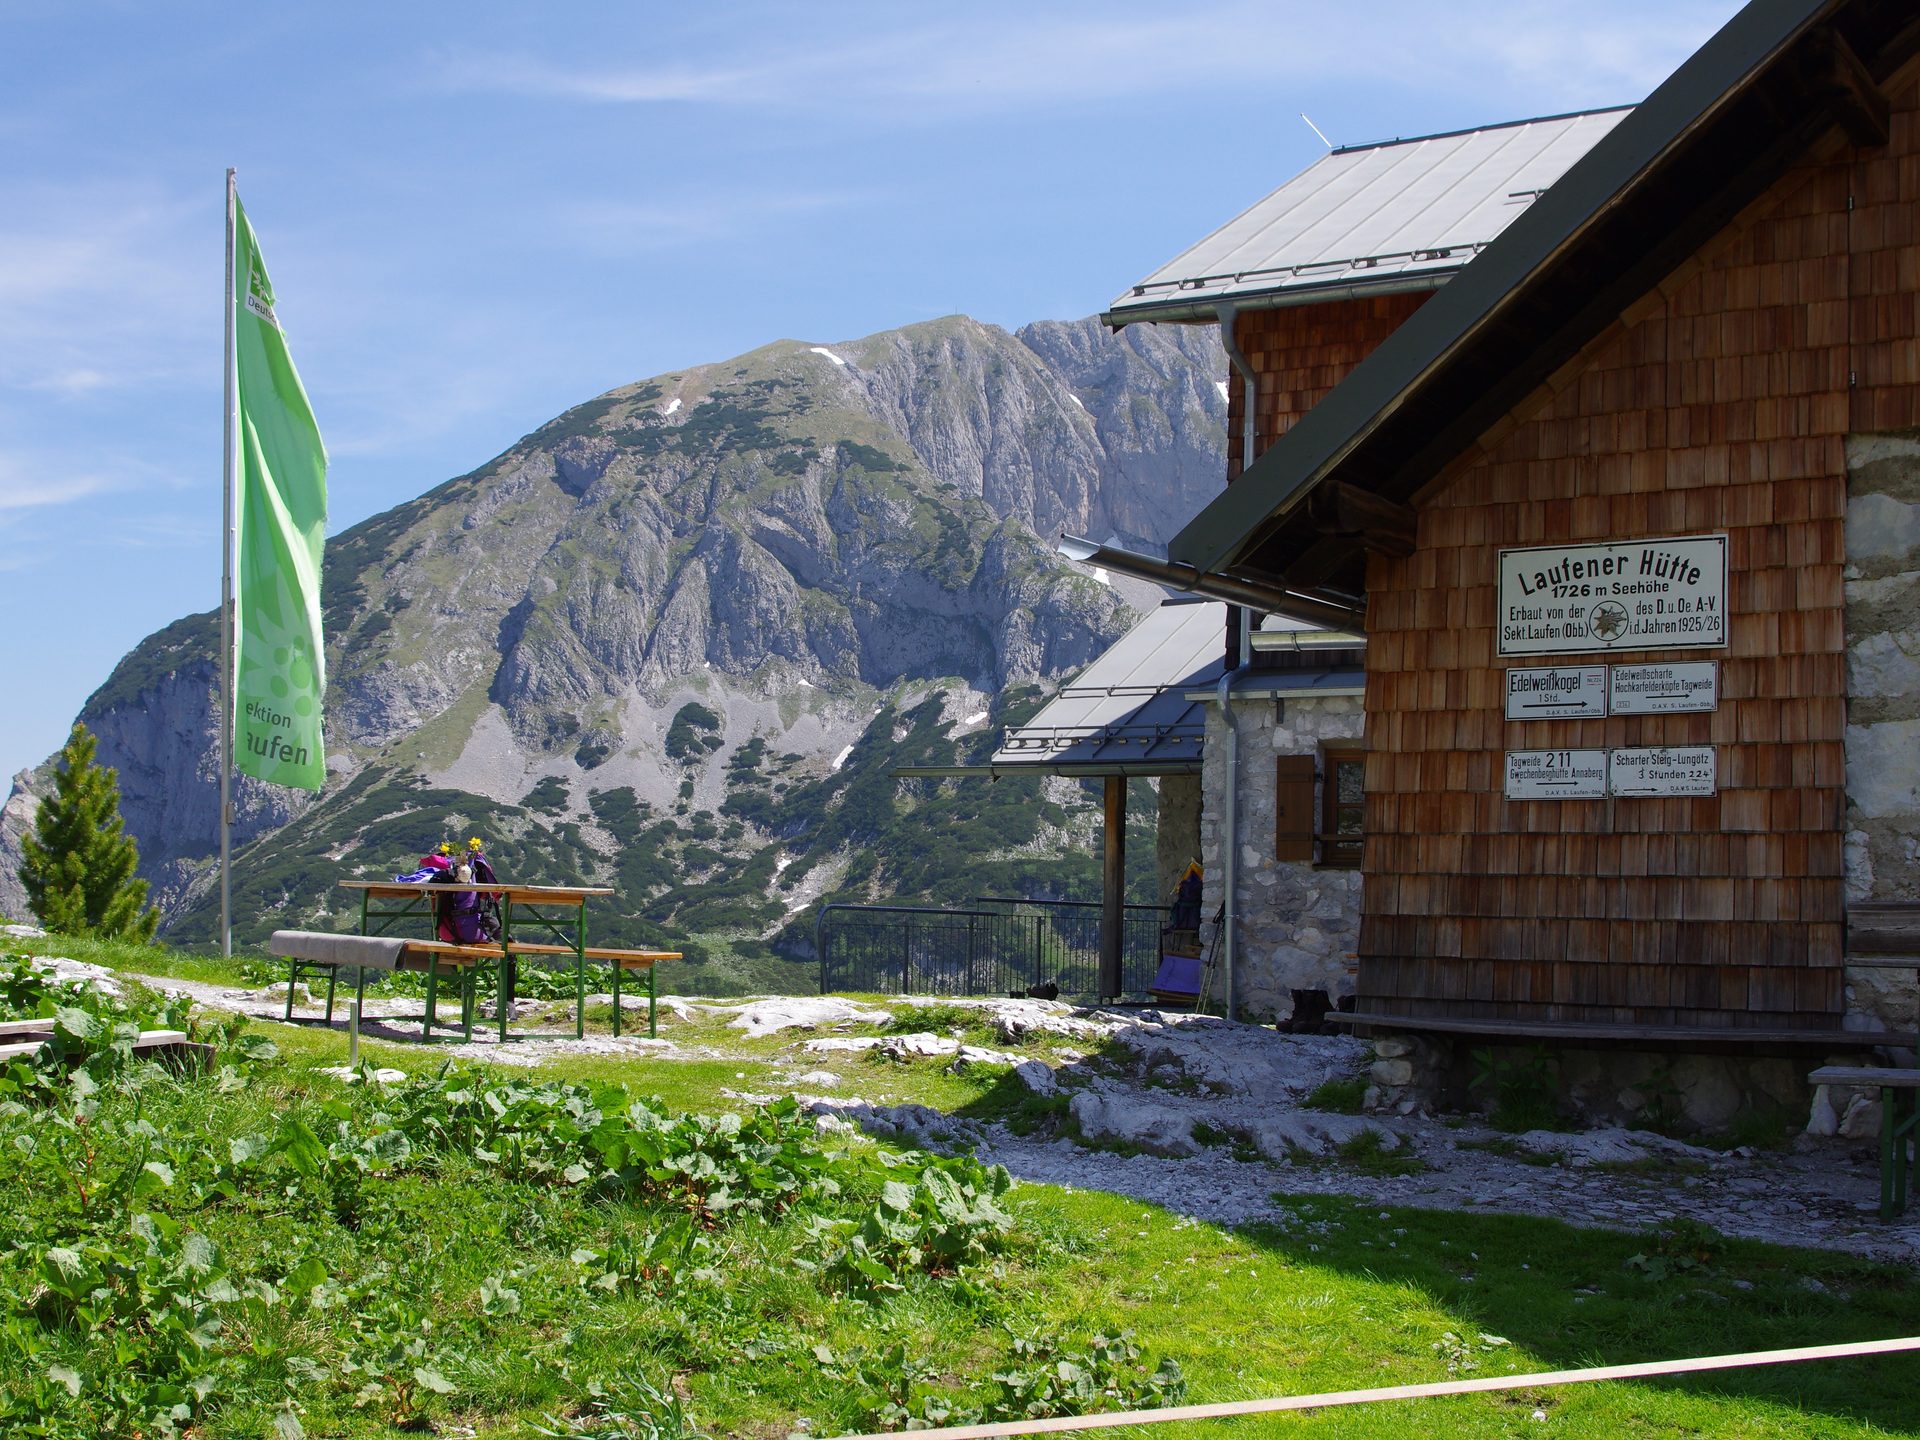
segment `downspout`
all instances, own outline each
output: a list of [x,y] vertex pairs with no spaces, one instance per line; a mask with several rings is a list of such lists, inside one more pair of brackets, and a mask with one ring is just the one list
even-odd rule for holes
[[1225,782],[1221,836],[1221,867],[1223,890],[1222,931],[1220,938],[1226,970],[1226,1019],[1236,1022],[1238,1000],[1237,989],[1236,900],[1237,878],[1237,724],[1231,707],[1230,687],[1234,672],[1229,670],[1219,679],[1218,698],[1225,730],[1224,745]]
[[1215,309],[1224,350],[1243,382],[1242,474],[1252,467],[1254,458],[1256,414],[1259,389],[1257,376],[1238,344],[1234,331],[1236,315],[1236,306],[1229,302],[1220,302]]
[[[1233,674],[1250,663],[1252,611],[1241,607],[1238,652],[1234,668],[1222,674],[1218,695],[1225,732],[1225,788],[1221,840],[1223,897],[1221,942],[1226,966],[1226,1019],[1238,1020],[1237,909],[1237,723],[1231,706],[1230,689]],[[1236,308],[1231,302],[1220,302],[1215,311],[1225,352],[1243,381],[1242,476],[1253,466],[1259,385],[1257,375],[1238,344],[1235,332]]]

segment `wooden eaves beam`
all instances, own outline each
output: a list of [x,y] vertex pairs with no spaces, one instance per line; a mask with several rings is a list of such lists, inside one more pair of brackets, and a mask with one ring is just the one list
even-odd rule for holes
[[1822,103],[1856,146],[1864,148],[1884,147],[1890,139],[1890,102],[1842,34],[1831,25],[1810,30],[1802,43],[1803,78],[1808,90]]

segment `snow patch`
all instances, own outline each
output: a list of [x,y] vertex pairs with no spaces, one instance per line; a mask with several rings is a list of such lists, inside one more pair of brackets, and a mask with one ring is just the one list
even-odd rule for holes
[[1229,388],[1226,382],[1217,380],[1213,382],[1220,394],[1222,399],[1225,400],[1229,398]]
[[988,711],[983,710],[964,717],[960,723],[964,725],[971,725],[988,719]]
[[670,416],[680,409],[683,402],[678,396],[668,403],[663,412],[664,415]]
[[1084,411],[1086,408],[1077,396],[1069,392],[1069,398],[1076,406]]
[[831,770],[836,771],[841,768],[845,761],[849,757],[854,746],[850,743],[835,757],[830,766]]
[[838,367],[845,367],[847,362],[827,348],[815,346],[810,348],[810,352],[823,355]]
[[1109,572],[1102,567],[1090,567],[1091,577],[1098,583],[1105,585],[1110,585]]

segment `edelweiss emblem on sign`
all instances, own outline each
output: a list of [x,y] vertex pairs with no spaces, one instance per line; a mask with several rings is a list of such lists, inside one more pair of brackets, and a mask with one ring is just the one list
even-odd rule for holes
[[1622,605],[1613,601],[1604,601],[1595,605],[1590,612],[1590,627],[1594,637],[1609,643],[1626,633],[1629,623],[1628,613]]

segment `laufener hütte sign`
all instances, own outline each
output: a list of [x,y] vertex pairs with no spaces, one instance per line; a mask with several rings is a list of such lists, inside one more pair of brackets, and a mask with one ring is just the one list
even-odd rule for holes
[[1499,560],[1499,655],[1569,654],[1726,646],[1727,537],[1722,534],[1589,545],[1570,545],[1501,550]]

